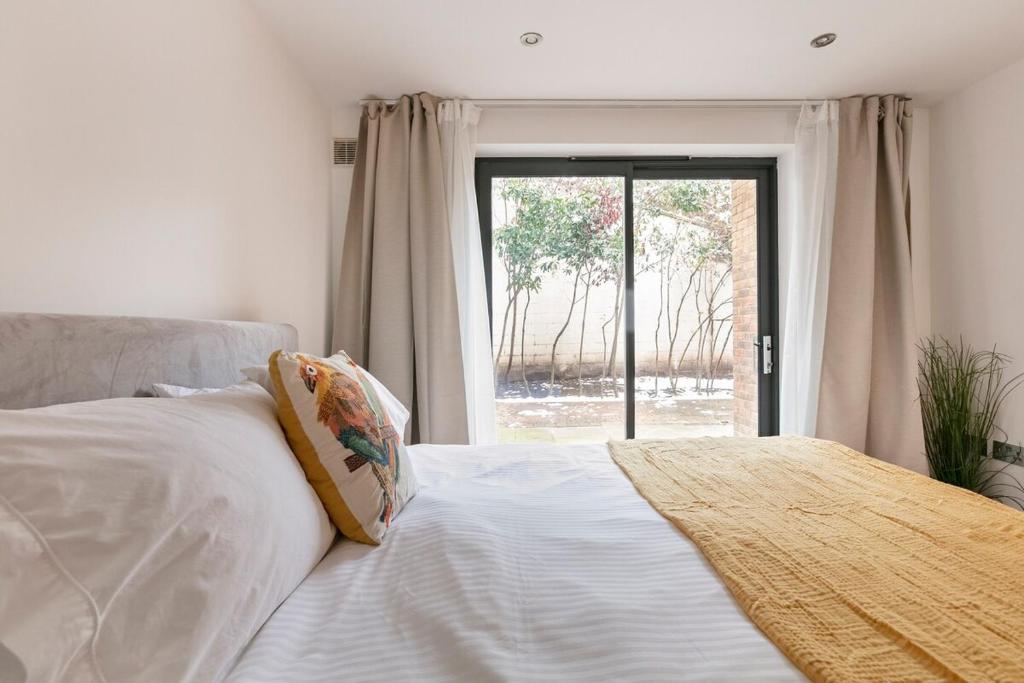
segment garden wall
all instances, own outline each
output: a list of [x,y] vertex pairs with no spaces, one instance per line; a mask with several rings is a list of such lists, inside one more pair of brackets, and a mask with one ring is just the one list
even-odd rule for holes
[[[541,290],[532,296],[527,313],[526,337],[522,337],[522,308],[518,309],[514,361],[510,377],[520,378],[521,352],[528,376],[550,373],[552,344],[565,323],[573,291],[572,276],[547,276]],[[657,273],[645,273],[636,279],[636,359],[638,374],[654,374],[656,359],[664,374],[670,340],[664,311],[659,305],[659,278]],[[616,292],[613,282],[591,289],[586,315],[586,330],[583,337],[583,374],[599,374],[611,352],[614,322],[604,324],[613,318]],[[559,340],[555,360],[558,376],[573,376],[577,373],[583,318],[583,301],[576,306],[569,324]],[[697,316],[691,296],[684,302],[672,355],[677,359],[696,325]],[[495,346],[499,340],[504,311],[505,273],[495,267],[493,286],[498,295],[495,299]],[[720,368],[726,376],[732,369],[732,341],[718,346],[725,349]],[[503,371],[506,366],[512,325],[510,312],[503,354],[504,362],[499,367]],[[677,273],[674,290],[680,295],[691,273]],[[616,355],[621,375],[624,352],[623,326]],[[692,342],[683,368],[696,362],[696,344]],[[731,282],[727,276],[723,289],[728,290]],[[659,310],[662,320],[657,336]],[[731,307],[725,306],[721,312],[726,315]],[[581,286],[577,291],[577,298],[584,292]],[[672,309],[673,323],[676,314]]]
[[[524,373],[533,380],[550,374],[553,342],[558,338],[554,359],[556,378],[574,378],[580,371],[581,357],[583,377],[601,376],[615,345],[615,305],[618,294],[614,281],[593,287],[587,296],[584,283],[575,284],[573,274],[547,273],[542,276],[542,286],[527,301],[523,295],[513,308],[506,308],[507,275],[498,260],[493,265],[494,346],[501,359],[497,365],[499,379],[507,372],[510,379],[518,382]],[[738,180],[731,183],[732,273],[724,276],[721,300],[733,299],[718,310],[717,317],[732,318],[733,333],[722,336],[715,348],[715,365],[718,377],[736,375],[738,403],[737,411],[746,415],[741,421],[757,429],[757,371],[753,343],[757,333],[757,291],[756,182],[751,180]],[[636,362],[638,375],[666,374],[670,350],[674,365],[684,351],[683,374],[691,373],[697,365],[699,343],[691,338],[699,318],[693,293],[686,298],[681,309],[675,307],[692,274],[686,269],[669,274],[668,288],[672,290],[671,305],[665,305],[663,276],[656,271],[640,272],[636,278]],[[619,376],[622,372],[624,353],[624,330],[620,328],[616,356]],[[514,328],[515,352],[510,365],[508,353]],[[575,296],[577,303],[569,318],[569,307]],[[523,330],[524,306],[527,324]]]

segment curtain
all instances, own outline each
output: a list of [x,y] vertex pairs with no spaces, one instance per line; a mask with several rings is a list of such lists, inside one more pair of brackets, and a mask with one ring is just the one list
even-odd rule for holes
[[476,444],[494,443],[496,435],[492,353],[478,210],[475,187],[475,156],[477,125],[480,115],[479,108],[467,102],[453,100],[440,102],[438,115],[446,205],[449,219],[461,338],[469,443]]
[[911,142],[912,108],[910,101],[895,96],[846,98],[840,101],[837,182],[835,208],[816,431],[817,436],[837,441],[879,458],[926,474],[921,416],[916,400],[916,332],[914,318],[909,223],[909,154]]
[[335,309],[333,346],[347,351],[352,358],[383,382],[412,411],[406,437],[410,442],[467,443],[469,437],[458,302],[435,97],[426,94],[404,96],[395,104],[369,103],[361,116],[359,142],[343,248],[339,291]]
[[796,204],[794,225],[788,239],[788,251],[785,313],[780,370],[780,425],[782,433],[815,436],[824,339],[836,189],[839,102],[827,101],[818,106],[804,105],[798,121],[795,138]]

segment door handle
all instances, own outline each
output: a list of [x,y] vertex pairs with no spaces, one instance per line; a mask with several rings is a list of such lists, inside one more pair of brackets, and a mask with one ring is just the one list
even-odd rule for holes
[[760,350],[761,368],[761,373],[765,375],[771,375],[774,369],[773,342],[773,335],[762,335],[761,340],[754,339],[753,345]]

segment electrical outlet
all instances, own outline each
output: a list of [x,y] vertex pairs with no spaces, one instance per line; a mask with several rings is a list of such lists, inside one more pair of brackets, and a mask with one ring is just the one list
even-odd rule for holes
[[1010,463],[1022,463],[1024,460],[1024,449],[1022,446],[1005,442],[993,440],[992,457]]

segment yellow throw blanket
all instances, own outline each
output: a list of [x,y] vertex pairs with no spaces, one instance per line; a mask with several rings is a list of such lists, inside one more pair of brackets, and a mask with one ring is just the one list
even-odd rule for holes
[[680,528],[703,552],[749,617],[807,676],[816,681],[1024,681],[1024,514],[994,501],[871,458],[834,443],[795,437],[717,438],[611,443],[612,457],[654,508]]

